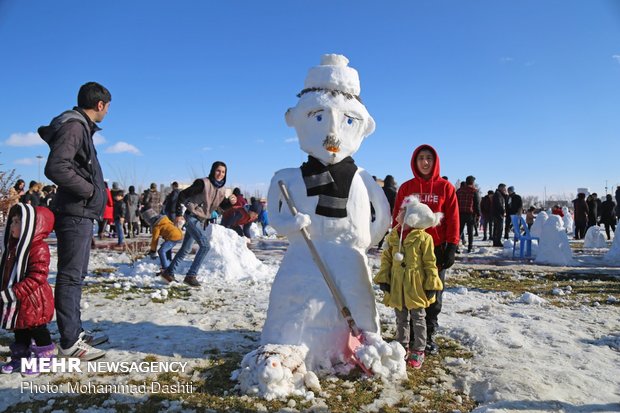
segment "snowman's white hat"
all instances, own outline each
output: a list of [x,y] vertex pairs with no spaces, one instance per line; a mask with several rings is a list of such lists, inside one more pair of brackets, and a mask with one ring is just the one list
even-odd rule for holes
[[348,66],[349,61],[345,56],[337,54],[326,54],[322,56],[320,65],[310,68],[304,84],[304,88],[297,97],[301,97],[304,93],[316,91],[328,91],[334,93],[339,93],[351,98],[355,98],[360,101],[359,95],[361,90],[358,72],[354,69]]

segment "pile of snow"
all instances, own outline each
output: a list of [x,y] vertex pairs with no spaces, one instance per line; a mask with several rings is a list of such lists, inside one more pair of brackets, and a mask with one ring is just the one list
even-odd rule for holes
[[608,252],[606,253],[605,258],[606,261],[617,264],[620,263],[620,237],[616,237],[614,232],[614,237],[613,242]]
[[566,232],[569,234],[573,233],[574,229],[574,220],[567,206],[563,207],[562,206],[562,210],[564,215],[562,219]]
[[227,281],[242,281],[246,280],[263,281],[273,278],[272,270],[266,266],[248,249],[245,237],[241,237],[232,230],[226,228],[220,225],[209,225],[206,230],[206,234],[209,239],[210,247],[206,258],[198,275],[198,280],[205,281],[215,276]]
[[368,333],[364,333],[365,343],[356,350],[356,354],[360,361],[370,370],[375,374],[386,380],[391,379],[402,380],[407,378],[405,358],[406,352],[402,345],[396,341],[392,341],[391,343],[387,343],[382,339],[380,334]]
[[526,304],[533,304],[540,305],[546,303],[546,300],[539,296],[533,293],[528,292],[524,292],[518,300],[520,302]]
[[534,223],[530,229],[530,235],[534,237],[539,237],[539,239],[542,235],[544,223],[548,220],[549,216],[546,212],[542,211],[536,216]]
[[266,344],[247,354],[242,360],[240,369],[233,371],[231,379],[240,382],[236,387],[243,393],[262,397],[268,400],[292,395],[306,397],[310,399],[314,397],[314,392],[320,392],[321,388],[317,376],[311,371],[307,371],[304,360],[308,351],[306,346]]
[[[243,393],[264,398],[268,400],[285,397],[294,396],[313,398],[314,394],[321,391],[317,374],[307,369],[305,361],[308,353],[308,347],[304,345],[288,345],[266,344],[244,356],[240,368],[232,373],[231,379],[238,382],[237,388]],[[388,343],[383,340],[379,334],[364,332],[364,343],[355,350],[355,356],[363,365],[377,377],[385,381],[403,380],[407,378],[405,358],[406,351],[401,344],[395,341]],[[355,366],[349,362],[332,369],[321,370],[320,375],[331,375],[335,373],[348,373]],[[319,364],[330,365],[330,360],[325,360]]]
[[607,247],[604,229],[598,226],[599,225],[594,225],[589,228],[586,233],[584,240],[584,248],[605,248]]
[[[535,262],[545,264],[567,266],[573,265],[574,263],[568,237],[565,231],[561,217],[557,215],[550,215],[544,223]],[[534,224],[536,226],[537,219]],[[543,214],[541,213],[539,217]]]

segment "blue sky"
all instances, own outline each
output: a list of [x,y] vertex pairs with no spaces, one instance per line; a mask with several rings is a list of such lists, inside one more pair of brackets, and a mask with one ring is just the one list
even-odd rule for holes
[[152,182],[188,181],[207,173],[213,160],[224,160],[229,166],[228,184],[264,193],[275,170],[300,165],[306,158],[295,141],[295,131],[285,125],[284,111],[295,104],[308,69],[318,64],[323,53],[344,53],[360,74],[363,100],[378,126],[374,134],[367,138],[355,157],[357,164],[380,178],[392,173],[399,184],[411,177],[410,157],[414,147],[426,142],[438,148],[442,172],[452,181],[473,174],[484,191],[503,181],[524,195],[572,195],[579,186],[604,194],[606,180],[611,193],[620,182],[618,159],[620,136],[620,3],[612,0],[437,1],[343,2],[278,1],[268,2],[244,1],[117,1],[101,2],[0,0],[0,168],[15,168],[25,180],[38,179],[37,155],[48,156],[48,147],[31,138],[38,127],[74,104],[80,84],[93,80],[104,84],[114,96],[107,118],[100,124],[104,141],[96,146],[107,179],[137,186]]

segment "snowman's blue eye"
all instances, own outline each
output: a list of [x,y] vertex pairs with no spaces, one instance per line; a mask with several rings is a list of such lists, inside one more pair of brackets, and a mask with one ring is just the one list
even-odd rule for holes
[[320,122],[322,121],[322,115],[317,115],[316,118],[317,121]]
[[353,124],[353,119],[349,118],[348,117],[347,122],[349,125]]

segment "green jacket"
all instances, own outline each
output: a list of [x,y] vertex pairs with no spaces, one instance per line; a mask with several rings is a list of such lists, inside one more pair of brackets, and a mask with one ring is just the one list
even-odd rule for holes
[[439,277],[434,252],[433,237],[421,229],[413,229],[404,240],[401,252],[404,256],[403,261],[396,261],[394,257],[399,250],[399,234],[397,225],[387,238],[387,246],[382,255],[380,268],[374,279],[375,284],[384,283],[390,285],[390,291],[384,294],[384,305],[401,310],[405,307],[409,309],[426,308],[435,301],[434,296],[430,301],[426,296],[425,291],[438,291],[443,289],[443,285]]

